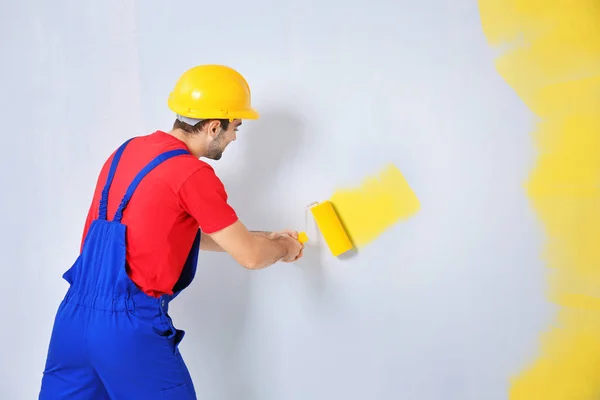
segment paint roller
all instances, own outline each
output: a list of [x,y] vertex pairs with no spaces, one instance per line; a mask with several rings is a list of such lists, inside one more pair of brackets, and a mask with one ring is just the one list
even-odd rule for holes
[[[308,210],[310,210],[317,225],[331,253],[336,257],[350,250],[354,247],[331,202],[329,201],[324,201],[319,203],[315,202],[308,206],[306,210],[306,215],[308,214]],[[308,237],[305,231],[298,234],[298,240],[303,244],[308,241]]]

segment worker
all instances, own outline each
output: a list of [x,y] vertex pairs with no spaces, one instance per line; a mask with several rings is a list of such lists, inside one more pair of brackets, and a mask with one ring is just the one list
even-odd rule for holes
[[296,231],[252,232],[241,222],[228,201],[224,186],[211,166],[199,158],[219,160],[228,145],[236,139],[236,133],[244,120],[259,119],[259,113],[252,108],[250,89],[244,77],[229,67],[218,65],[200,65],[187,71],[179,78],[167,104],[176,115],[173,127],[169,132],[158,131],[126,140],[108,159],[100,172],[84,228],[79,257],[63,276],[70,286],[57,311],[51,336],[39,394],[39,399],[110,399],[115,400],[196,399],[194,385],[178,347],[185,332],[176,328],[168,312],[170,302],[193,281],[200,250],[226,252],[243,267],[253,270],[265,268],[277,262],[293,262],[302,257],[303,248]]

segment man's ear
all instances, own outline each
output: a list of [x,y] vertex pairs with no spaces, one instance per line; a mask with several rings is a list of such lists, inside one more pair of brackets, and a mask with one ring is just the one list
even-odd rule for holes
[[207,131],[208,135],[212,137],[213,139],[217,137],[221,129],[221,125],[220,121],[216,120],[211,120],[207,125]]

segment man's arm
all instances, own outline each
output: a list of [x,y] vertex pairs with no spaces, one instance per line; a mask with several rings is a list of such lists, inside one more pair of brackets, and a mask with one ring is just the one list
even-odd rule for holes
[[196,220],[204,238],[204,247],[201,240],[201,248],[227,252],[241,265],[250,269],[258,269],[267,267],[279,261],[289,262],[297,260],[301,255],[303,245],[290,234],[279,235],[266,233],[252,234],[239,220],[234,210],[227,202],[227,194],[223,185],[210,165],[204,164],[180,186],[178,193],[179,202],[186,211]]
[[209,234],[201,233],[200,250],[204,251],[221,252],[225,252],[225,250],[220,247]]
[[[220,246],[219,246],[211,236],[207,234],[202,234],[201,236],[200,249],[204,251],[222,252],[226,251]],[[250,231],[251,234],[268,238],[270,237],[275,233],[266,231]]]
[[246,268],[251,269],[262,269],[282,260],[287,260],[290,256],[295,257],[302,245],[290,236],[286,235],[271,234],[267,232],[249,232],[242,222],[238,221],[223,229],[213,233],[204,235],[210,236],[211,240],[220,248],[231,255],[237,262]]
[[264,231],[250,231],[251,234],[260,236],[265,237],[269,237],[273,234],[272,232]]

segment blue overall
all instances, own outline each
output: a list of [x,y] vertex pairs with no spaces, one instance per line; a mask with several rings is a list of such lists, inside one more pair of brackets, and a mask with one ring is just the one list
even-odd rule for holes
[[196,271],[201,233],[198,231],[180,277],[173,290],[173,295],[163,295],[159,298],[151,297],[140,290],[130,279],[126,271],[126,226],[121,223],[124,212],[139,183],[151,170],[172,157],[190,153],[184,150],[172,150],[159,155],[137,174],[126,191],[112,221],[107,220],[107,206],[110,187],[122,153],[131,139],[128,139],[115,153],[101,197],[98,218],[91,223],[79,256],[72,266],[63,276],[70,286],[56,314],[39,395],[39,399],[84,399],[88,400],[103,399],[121,400],[152,399],[196,399],[195,391],[190,375],[178,348],[185,332],[175,328],[168,313],[169,302],[193,281]]

